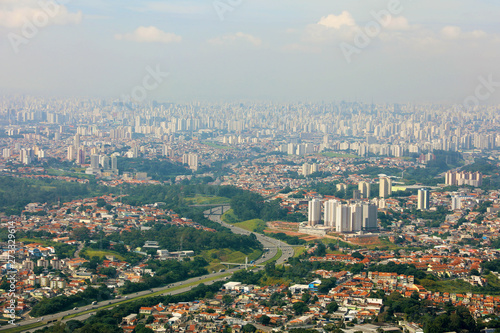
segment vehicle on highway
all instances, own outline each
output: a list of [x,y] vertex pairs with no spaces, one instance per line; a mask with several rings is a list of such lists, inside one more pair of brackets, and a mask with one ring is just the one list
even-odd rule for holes
[[76,308],[75,306],[73,310],[75,311],[78,310],[77,306]]
[[94,301],[90,304],[92,305],[96,305],[97,303],[97,301]]

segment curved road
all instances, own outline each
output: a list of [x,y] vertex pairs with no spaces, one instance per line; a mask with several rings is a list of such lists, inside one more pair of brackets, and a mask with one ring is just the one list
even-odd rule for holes
[[277,260],[276,264],[282,264],[294,255],[294,251],[292,246],[286,243],[276,239],[257,233],[246,230],[224,222],[221,219],[222,211],[223,207],[217,207],[212,209],[212,214],[214,211],[221,214],[213,215],[209,215],[210,209],[204,212],[206,217],[215,222],[219,223],[224,226],[230,229],[234,233],[238,234],[247,235],[254,234],[257,238],[257,240],[263,244],[264,248],[269,248],[269,252],[265,253],[263,257],[259,258],[255,263],[258,264],[266,261],[276,255],[278,247],[282,252],[282,256]]
[[[43,322],[60,319],[71,314],[75,314],[89,310],[95,309],[95,311],[68,319],[62,319],[63,323],[69,320],[85,320],[97,311],[102,307],[127,300],[132,300],[138,297],[162,291],[166,294],[174,295],[189,291],[194,286],[188,286],[174,291],[170,291],[171,288],[190,284],[205,279],[211,279],[211,281],[204,281],[205,284],[210,284],[217,281],[221,281],[225,280],[228,273],[233,273],[241,269],[241,265],[223,272],[215,272],[204,276],[192,278],[188,280],[178,282],[162,287],[155,288],[128,295],[119,299],[114,299],[100,302],[95,305],[88,305],[79,308],[45,316],[41,318],[33,318],[28,320],[16,321],[19,326],[23,326],[39,322]],[[226,223],[221,220],[221,215],[207,215],[207,217],[211,220],[231,229],[233,233],[245,235],[254,234],[264,247],[270,249],[262,257],[255,261],[255,264],[261,264],[275,256],[279,248],[282,252],[281,257],[277,259],[277,264],[282,264],[294,255],[293,247],[279,240],[246,230]],[[6,331],[15,327],[9,324],[0,327],[0,331]],[[33,332],[44,327],[40,326],[25,332]],[[222,213],[223,207],[217,207]],[[264,268],[258,267],[257,271]],[[50,326],[54,323],[52,323],[44,326]],[[210,213],[210,210],[205,211]]]

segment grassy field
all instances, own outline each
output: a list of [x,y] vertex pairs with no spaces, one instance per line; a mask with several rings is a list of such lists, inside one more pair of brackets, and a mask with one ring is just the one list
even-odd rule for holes
[[236,223],[241,222],[236,216],[233,209],[231,209],[229,210],[223,214],[221,218],[222,220],[223,221],[227,223],[232,224]]
[[360,158],[359,156],[351,154],[334,153],[332,152],[326,152],[320,154],[326,157],[335,158]]
[[374,244],[371,244],[363,247],[369,249],[380,248],[378,249],[386,248],[390,250],[396,250],[401,248],[395,244],[390,242],[390,241],[383,239],[379,239],[379,242]]
[[436,281],[425,279],[420,280],[420,284],[428,290],[435,292],[462,293],[472,292],[473,286],[466,282],[462,280],[452,280]]
[[250,231],[254,231],[259,230],[259,231],[264,230],[267,226],[265,222],[263,220],[259,219],[255,219],[246,221],[233,224],[237,227]]
[[229,198],[214,196],[209,196],[197,195],[194,197],[190,197],[183,199],[186,201],[191,205],[195,205],[214,204],[227,204],[231,201],[230,200]]
[[234,251],[227,249],[217,249],[205,251],[201,252],[201,256],[210,263],[207,269],[209,272],[216,271],[228,268],[224,265],[220,262],[244,263],[247,256],[248,258],[248,262],[258,259],[262,254],[262,250],[257,249],[250,253],[246,254],[240,251]]
[[39,243],[45,246],[50,246],[56,242],[54,242],[46,240],[30,238],[21,238],[17,241],[25,243]]
[[85,248],[82,250],[82,254],[83,253],[90,258],[94,257],[92,256],[98,256],[96,257],[102,258],[108,255],[113,256],[122,261],[126,260],[125,259],[123,256],[116,252],[111,251],[93,250],[95,249]]
[[306,250],[307,249],[303,246],[299,246],[301,247],[294,247],[294,255],[293,257],[295,258],[299,256],[305,252]]

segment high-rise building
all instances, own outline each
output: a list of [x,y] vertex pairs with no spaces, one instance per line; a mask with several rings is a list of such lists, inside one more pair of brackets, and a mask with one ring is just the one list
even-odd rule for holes
[[316,198],[310,201],[309,200],[308,209],[308,224],[311,226],[317,225],[320,222],[321,218],[321,202],[320,200]]
[[363,182],[359,182],[358,186],[358,190],[360,191],[362,198],[366,198],[365,199],[370,197],[370,192],[371,188],[370,187],[370,183],[362,181]]
[[363,209],[361,203],[358,203],[350,205],[350,220],[349,231],[354,232],[361,231],[362,225],[363,213]]
[[4,148],[2,154],[3,157],[6,158],[10,158],[11,156],[11,149],[9,148]]
[[328,227],[336,228],[336,214],[337,206],[341,203],[337,200],[332,199],[325,202],[324,209],[324,222],[325,226],[330,226]]
[[74,137],[74,147],[77,152],[80,147],[80,134],[76,134]]
[[102,158],[102,162],[101,163],[105,171],[109,171],[111,168],[111,160],[109,156],[104,155]]
[[347,205],[340,205],[337,207],[336,216],[336,231],[339,232],[347,232],[351,231],[350,222],[351,217],[350,214],[350,207]]
[[361,198],[361,194],[359,190],[353,190],[353,200],[360,200]]
[[111,171],[115,173],[118,173],[118,168],[117,157],[116,155],[112,155],[111,158]]
[[311,174],[312,173],[311,166],[310,164],[306,163],[304,163],[302,167],[302,175],[306,177],[307,176]]
[[461,197],[457,196],[453,196],[451,199],[451,209],[454,210],[460,210],[461,208]]
[[427,189],[422,189],[418,190],[418,203],[417,208],[420,210],[428,210],[429,208],[429,201],[430,203],[429,196],[429,190]]
[[99,155],[95,154],[93,154],[92,156],[91,154],[90,162],[91,160],[91,165],[90,167],[94,169],[99,169]]
[[482,185],[482,181],[483,175],[479,172],[464,172],[448,171],[445,175],[445,184],[451,186],[455,185],[458,186],[467,185],[476,187],[480,187]]
[[75,150],[74,146],[69,146],[67,150],[67,160],[72,161],[75,159]]
[[82,147],[81,146],[78,150],[76,158],[76,163],[82,165],[85,163],[86,154],[85,153],[85,149]]
[[372,231],[378,229],[377,220],[377,206],[372,204],[365,203],[364,205],[363,203],[363,213],[361,230]]
[[380,177],[379,190],[379,197],[384,198],[385,198],[389,197],[392,193],[392,181],[391,179],[386,177],[382,177],[381,179]]
[[183,164],[187,164],[191,170],[196,171],[198,170],[198,155],[193,153],[188,153],[190,154],[183,154],[182,158],[182,162]]

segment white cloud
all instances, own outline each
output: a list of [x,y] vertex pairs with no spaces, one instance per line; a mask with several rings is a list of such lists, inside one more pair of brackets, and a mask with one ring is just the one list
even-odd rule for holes
[[445,26],[445,27],[441,29],[441,36],[445,39],[451,40],[464,39],[478,39],[486,37],[488,35],[483,31],[479,30],[475,30],[470,32],[463,32],[461,28],[456,26]]
[[177,14],[198,14],[207,11],[207,7],[198,5],[192,2],[183,1],[183,2],[166,3],[164,2],[150,2],[146,3],[144,7],[138,8],[136,10],[141,12],[148,11],[160,12],[164,13]]
[[385,27],[386,29],[391,30],[401,31],[404,30],[408,30],[412,28],[409,23],[407,19],[405,17],[401,16],[396,17],[392,16],[390,21]]
[[82,19],[82,12],[80,11],[75,13],[71,12],[63,5],[61,5],[54,1],[19,0],[0,0],[0,26],[8,28],[21,28],[28,22],[40,26],[58,25],[79,24]]
[[339,29],[343,26],[353,27],[356,26],[356,23],[352,16],[349,12],[345,11],[344,11],[339,15],[338,16],[331,14],[329,15],[321,18],[319,22],[317,24],[328,28]]
[[236,42],[241,41],[252,44],[255,46],[259,46],[262,44],[262,40],[260,38],[252,36],[253,35],[242,33],[243,32],[238,32],[234,34],[229,34],[219,37],[218,37],[208,40],[208,43],[214,45],[221,45],[228,44]]
[[169,43],[180,42],[182,39],[182,37],[175,34],[171,33],[164,32],[154,26],[146,27],[141,26],[131,33],[123,34],[116,34],[115,37],[118,40],[124,40],[136,42],[147,43]]

